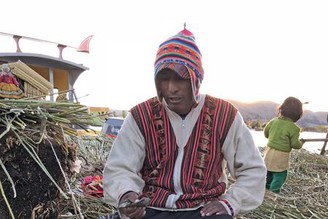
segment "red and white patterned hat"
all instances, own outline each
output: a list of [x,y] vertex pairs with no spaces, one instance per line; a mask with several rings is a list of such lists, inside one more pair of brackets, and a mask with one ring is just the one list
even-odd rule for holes
[[155,66],[155,79],[158,73],[158,72],[165,68],[169,68],[178,73],[181,77],[191,79],[192,88],[195,100],[198,102],[199,98],[199,88],[204,76],[204,73],[201,60],[202,56],[201,53],[196,44],[194,35],[188,30],[185,28],[177,34],[163,42],[158,49],[154,66]]

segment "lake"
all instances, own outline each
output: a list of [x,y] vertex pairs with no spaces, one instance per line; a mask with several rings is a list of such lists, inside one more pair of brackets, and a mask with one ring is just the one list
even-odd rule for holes
[[[305,142],[303,146],[303,148],[313,153],[321,154],[320,153],[320,152],[324,143],[325,142],[319,141],[321,142]],[[266,146],[267,140],[264,136],[264,135],[263,131],[259,131],[251,130],[256,146],[261,147],[262,147]],[[301,138],[307,139],[322,138],[326,138],[326,133],[308,132],[301,132],[300,137]],[[326,150],[328,146],[328,145],[327,145]]]

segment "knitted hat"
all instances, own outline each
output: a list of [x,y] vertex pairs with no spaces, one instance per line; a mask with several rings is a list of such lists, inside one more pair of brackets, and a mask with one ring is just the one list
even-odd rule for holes
[[193,92],[195,100],[198,102],[199,98],[199,88],[204,76],[204,72],[202,66],[201,58],[202,58],[201,54],[195,42],[195,38],[191,32],[185,28],[174,36],[169,38],[160,45],[156,56],[155,65],[155,79],[158,73],[158,72],[165,68],[168,68],[178,73],[182,77],[186,79],[190,78]]

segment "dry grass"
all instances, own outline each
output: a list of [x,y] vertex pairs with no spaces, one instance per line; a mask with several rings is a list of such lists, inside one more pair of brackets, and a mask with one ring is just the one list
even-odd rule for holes
[[87,176],[102,175],[102,171],[113,142],[113,140],[108,138],[104,136],[92,137],[94,136],[84,136],[80,137],[70,137],[69,141],[75,141],[78,145],[78,156],[82,161],[81,172],[71,179],[71,188],[74,196],[77,201],[75,203],[70,199],[61,198],[61,206],[60,213],[58,218],[79,218],[97,219],[101,216],[106,215],[113,212],[113,208],[107,204],[103,202],[102,198],[97,198],[90,196],[84,196],[81,187],[81,182],[83,177]]
[[[237,217],[239,219],[257,219],[270,218],[274,219],[287,218],[328,218],[328,213],[326,204],[328,203],[328,172],[328,158],[317,154],[313,154],[302,149],[297,151],[293,151],[291,155],[291,162],[288,180],[280,194],[273,193],[267,190],[263,204],[255,210]],[[80,154],[83,156],[87,155],[89,163],[82,172],[79,177],[91,174],[100,174],[112,144],[111,140],[105,138],[99,137],[97,141],[89,139],[79,140],[80,150]],[[103,203],[101,199],[94,198],[90,199],[82,196],[80,192],[76,192],[84,216],[87,218],[93,218],[97,219],[101,216],[111,212],[113,209],[109,206]],[[81,218],[71,212],[65,215],[65,209],[61,218]],[[78,179],[75,183],[75,191],[79,191]],[[71,208],[69,203],[65,203],[66,209]]]
[[303,149],[296,151],[292,151],[291,158],[291,162],[288,179],[282,190],[282,192],[278,194],[268,191],[266,191],[264,202],[255,210],[249,213],[239,217],[240,218],[244,219],[253,218],[251,219],[260,218],[262,219],[267,218],[279,219],[286,218],[317,218],[319,219],[328,218],[327,204],[328,202],[328,158],[317,154],[313,154]]

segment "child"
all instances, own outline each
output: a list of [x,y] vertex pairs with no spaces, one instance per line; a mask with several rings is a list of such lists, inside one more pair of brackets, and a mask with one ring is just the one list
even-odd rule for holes
[[302,104],[300,100],[294,97],[288,97],[278,109],[278,116],[274,118],[265,126],[264,130],[264,134],[268,141],[267,146],[264,152],[264,158],[267,169],[266,188],[275,193],[279,193],[283,185],[287,179],[287,175],[289,167],[289,155],[292,149],[300,149],[304,143],[304,139],[299,139],[300,133],[300,128],[295,123],[300,119],[303,114]]

